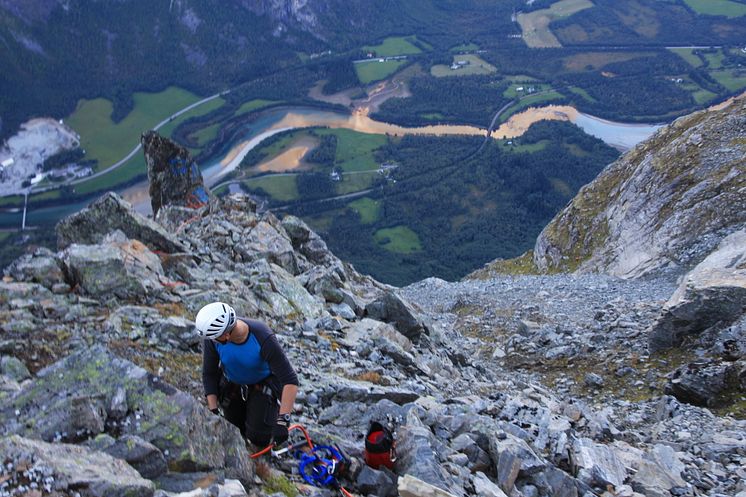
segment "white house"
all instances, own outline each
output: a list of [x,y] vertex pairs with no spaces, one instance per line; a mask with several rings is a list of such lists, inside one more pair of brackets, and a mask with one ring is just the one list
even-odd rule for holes
[[11,166],[14,164],[14,160],[11,156],[11,158],[6,159],[1,162],[0,165],[1,166],[4,168]]

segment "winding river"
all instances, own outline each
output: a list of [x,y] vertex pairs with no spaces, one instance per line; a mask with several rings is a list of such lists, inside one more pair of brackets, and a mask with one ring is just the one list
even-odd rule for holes
[[[486,136],[487,130],[478,127],[465,125],[436,125],[417,127],[405,127],[373,120],[363,111],[358,111],[350,115],[308,108],[286,108],[267,112],[260,119],[246,127],[244,136],[217,160],[202,169],[206,183],[210,186],[217,184],[224,176],[237,168],[243,159],[251,150],[268,137],[289,130],[308,127],[323,127],[348,129],[364,133],[397,135],[414,134],[431,134],[440,136],[453,135],[467,135]],[[542,120],[561,120],[573,122],[589,134],[597,137],[622,151],[626,151],[655,132],[661,125],[615,123],[582,113],[569,106],[547,106],[538,108],[530,108],[513,116],[492,133],[492,138],[501,139],[508,139],[520,136],[535,122]]]
[[[309,127],[343,128],[366,133],[398,135],[417,134],[486,136],[486,130],[475,126],[459,125],[436,125],[410,128],[372,120],[363,109],[350,115],[310,108],[276,108],[265,112],[253,122],[246,124],[236,143],[227,143],[222,151],[202,169],[206,184],[211,187],[221,182],[225,175],[237,168],[246,154],[268,137],[287,130]],[[492,133],[492,139],[510,139],[522,135],[532,123],[545,119],[570,121],[581,127],[584,131],[623,151],[627,150],[654,133],[662,125],[628,124],[609,121],[584,114],[569,106],[548,106],[537,108],[529,108],[513,116]],[[78,203],[28,210],[27,225],[50,224],[69,214],[85,207],[89,202]],[[146,181],[119,191],[122,196],[135,205],[140,212],[149,214],[150,208]],[[0,211],[0,227],[18,227],[21,223],[21,212]]]

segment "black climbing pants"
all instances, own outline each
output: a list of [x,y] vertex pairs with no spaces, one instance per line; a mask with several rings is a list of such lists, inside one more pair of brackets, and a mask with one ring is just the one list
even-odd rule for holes
[[279,410],[279,404],[275,392],[266,384],[250,385],[238,385],[223,378],[220,385],[219,401],[224,413],[225,418],[240,429],[242,435],[255,445],[263,447],[270,443],[272,436],[272,430],[276,422]]

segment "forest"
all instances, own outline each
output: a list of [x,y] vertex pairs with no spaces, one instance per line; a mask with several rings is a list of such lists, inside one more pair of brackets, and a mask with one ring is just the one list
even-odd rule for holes
[[[472,153],[482,144],[480,137],[453,137],[411,136],[392,138],[376,152],[378,161],[399,164],[389,180],[381,179],[375,190],[367,195],[379,205],[376,220],[364,222],[348,201],[318,203],[303,201],[290,210],[294,213],[312,222],[326,217],[332,222],[323,235],[331,249],[344,260],[349,260],[360,270],[388,283],[402,285],[432,275],[451,280],[457,279],[498,257],[513,257],[532,247],[538,233],[581,187],[595,177],[602,168],[618,156],[618,152],[568,122],[545,121],[533,125],[524,136],[508,145],[502,141],[491,141],[477,156]],[[397,252],[384,248],[378,233],[403,227],[416,234],[422,250]]]

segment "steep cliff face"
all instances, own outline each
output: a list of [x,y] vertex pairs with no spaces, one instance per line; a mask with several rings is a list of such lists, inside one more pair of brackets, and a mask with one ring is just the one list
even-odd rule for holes
[[582,189],[571,203],[542,231],[535,245],[533,261],[541,272],[573,271],[606,273],[626,278],[638,277],[658,270],[692,265],[705,257],[723,237],[746,223],[746,99],[743,95],[722,109],[702,111],[677,120],[609,166],[591,183]]

